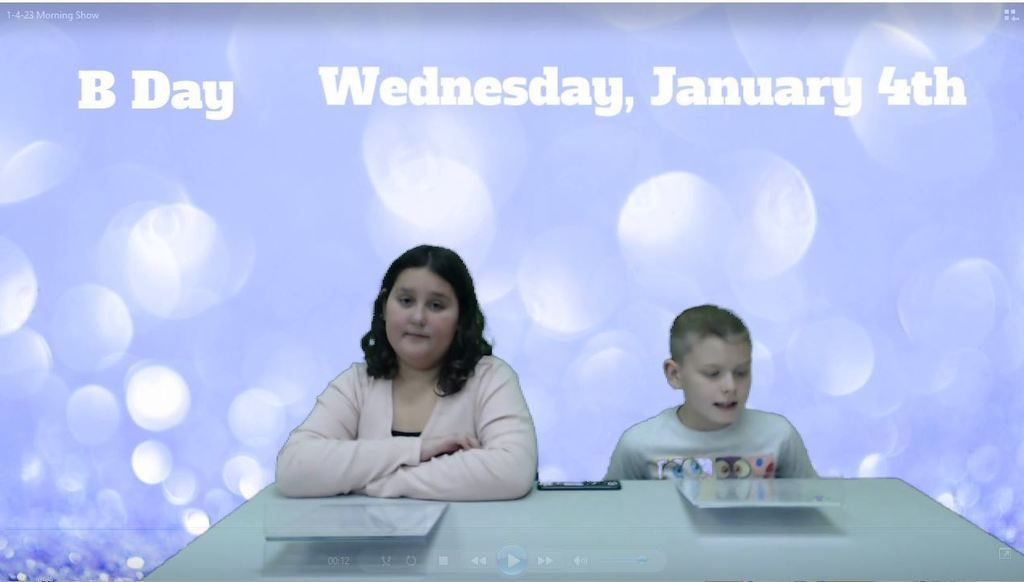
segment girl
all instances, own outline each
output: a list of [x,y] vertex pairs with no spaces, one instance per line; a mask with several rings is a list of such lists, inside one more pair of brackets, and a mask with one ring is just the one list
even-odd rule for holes
[[292,432],[278,456],[276,475],[278,491],[287,496],[304,497],[327,496],[356,492],[373,496],[452,500],[496,500],[522,497],[531,489],[537,469],[536,434],[515,373],[504,361],[491,355],[491,346],[482,336],[484,322],[470,274],[461,258],[449,249],[423,245],[403,253],[387,270],[374,305],[370,331],[361,339],[366,363],[357,363],[335,378],[318,398],[310,415]]

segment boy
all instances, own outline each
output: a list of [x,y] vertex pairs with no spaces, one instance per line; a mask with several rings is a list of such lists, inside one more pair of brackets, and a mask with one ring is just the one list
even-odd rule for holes
[[747,327],[734,313],[713,305],[701,305],[683,311],[673,322],[670,337],[670,358],[664,362],[664,372],[670,386],[684,391],[685,401],[682,406],[669,408],[654,417],[630,427],[621,437],[613,453],[605,479],[657,479],[711,475],[720,478],[817,478],[799,433],[783,416],[744,408],[750,390],[752,342]]

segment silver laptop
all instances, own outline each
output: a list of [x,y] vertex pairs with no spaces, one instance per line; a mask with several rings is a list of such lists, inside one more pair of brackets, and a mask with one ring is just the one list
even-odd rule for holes
[[700,508],[745,508],[768,507],[833,507],[842,505],[842,486],[834,480],[810,479],[719,479],[711,477],[685,478],[676,480],[676,485],[681,494],[693,505]]
[[447,508],[448,503],[424,501],[340,498],[322,500],[318,503],[311,503],[306,500],[283,500],[268,506],[264,524],[265,539],[269,541],[310,541],[335,539],[356,540],[367,540],[397,538],[425,538],[440,519]]

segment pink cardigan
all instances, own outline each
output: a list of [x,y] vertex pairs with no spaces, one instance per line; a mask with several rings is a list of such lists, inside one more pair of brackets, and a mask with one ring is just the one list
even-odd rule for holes
[[330,496],[352,492],[381,497],[405,497],[448,500],[490,500],[519,498],[530,492],[537,469],[537,446],[534,426],[514,372],[510,366],[494,356],[483,356],[461,391],[439,399],[421,436],[475,435],[482,447],[420,461],[421,441],[419,437],[391,437],[393,410],[391,380],[369,378],[364,363],[356,363],[332,381],[319,397],[310,415],[291,434],[277,457],[276,482],[281,494],[294,497]]

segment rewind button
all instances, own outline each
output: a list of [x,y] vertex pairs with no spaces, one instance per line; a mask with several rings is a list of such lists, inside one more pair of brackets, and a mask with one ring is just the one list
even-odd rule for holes
[[473,556],[469,561],[472,566],[477,567],[488,567],[488,560],[487,556]]

